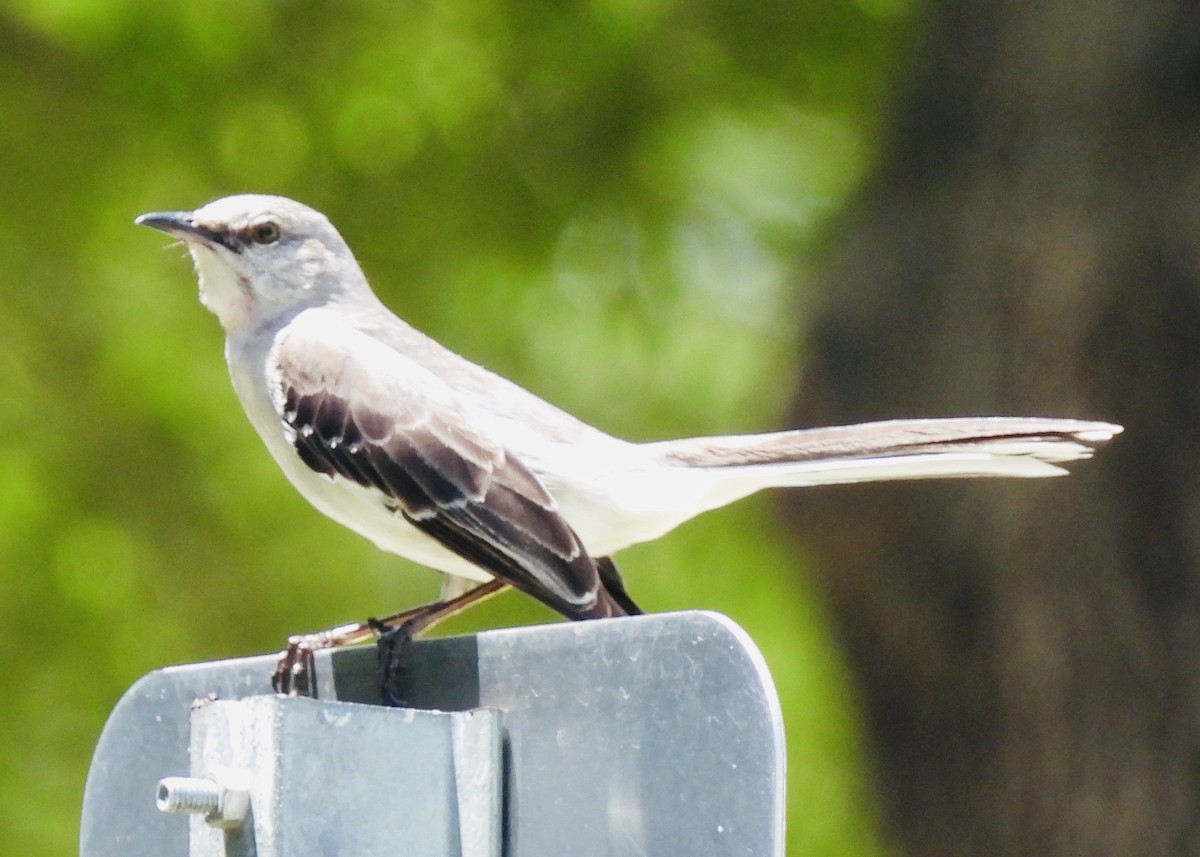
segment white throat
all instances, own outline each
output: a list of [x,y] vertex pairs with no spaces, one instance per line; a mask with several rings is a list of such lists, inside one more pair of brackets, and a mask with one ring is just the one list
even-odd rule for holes
[[218,251],[203,245],[191,245],[189,250],[193,258],[199,281],[199,294],[201,303],[215,315],[228,333],[243,327],[249,320],[253,309],[253,298],[250,284],[234,273],[220,256]]

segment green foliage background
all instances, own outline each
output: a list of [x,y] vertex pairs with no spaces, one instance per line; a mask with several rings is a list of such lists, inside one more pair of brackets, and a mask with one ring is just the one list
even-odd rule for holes
[[[284,193],[323,209],[340,226],[385,300],[418,327],[607,430],[633,439],[778,428],[800,364],[806,275],[824,227],[868,166],[885,80],[907,13],[905,0],[641,0],[340,3],[234,0],[11,0],[0,4],[0,411],[0,648],[5,679],[0,701],[0,837],[8,854],[61,855],[75,851],[80,796],[92,746],[117,696],[140,675],[161,665],[276,650],[284,637],[430,599],[437,581],[319,517],[285,484],[241,414],[225,376],[218,323],[196,303],[194,279],[181,251],[130,222],[140,211],[189,207],[243,190]],[[787,540],[760,497],[620,557],[632,591],[649,610],[704,608],[725,611],[749,630],[771,665],[783,699],[789,742],[789,852],[808,855],[881,853],[850,686],[806,574],[804,548]],[[507,595],[457,623],[453,631],[554,619],[535,603]]]

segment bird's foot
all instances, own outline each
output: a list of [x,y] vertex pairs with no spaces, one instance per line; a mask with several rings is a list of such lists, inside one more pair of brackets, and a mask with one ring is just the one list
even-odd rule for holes
[[367,624],[375,631],[377,638],[377,672],[382,703],[389,707],[403,707],[405,703],[402,682],[408,663],[409,652],[414,638],[413,623],[405,622],[391,627],[374,619],[368,619]]
[[378,642],[380,686],[384,705],[397,706],[401,704],[395,692],[396,679],[403,673],[408,647],[414,639],[437,623],[484,599],[503,590],[507,585],[500,580],[491,580],[448,600],[411,608],[379,620],[371,619],[363,623],[352,623],[318,633],[289,637],[287,648],[281,654],[272,675],[271,682],[275,692],[292,696],[316,696],[314,655],[317,651],[363,643],[374,637]]
[[292,696],[313,696],[313,685],[315,669],[314,660],[315,647],[310,643],[308,634],[289,637],[288,646],[280,655],[271,678],[272,686],[276,693]]
[[270,681],[275,692],[291,696],[316,697],[315,674],[315,653],[320,650],[340,647],[366,641],[372,634],[372,629],[364,623],[353,623],[322,632],[298,635],[289,638],[287,647],[280,655]]

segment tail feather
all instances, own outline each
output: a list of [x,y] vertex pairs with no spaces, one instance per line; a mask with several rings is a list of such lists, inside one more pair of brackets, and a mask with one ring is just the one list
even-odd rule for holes
[[[902,420],[759,435],[694,438],[645,444],[637,448],[649,459],[637,467],[609,472],[607,481],[600,481],[608,515],[596,515],[595,506],[573,509],[570,516],[589,550],[604,557],[625,547],[658,538],[693,517],[767,488],[813,486],[858,482],[965,477],[1043,477],[1065,474],[1062,463],[1088,458],[1096,448],[1121,432],[1120,426],[1099,422],[1035,418],[965,418],[961,419]],[[570,492],[560,495],[569,502]]]
[[777,466],[795,478],[780,476],[777,486],[896,479],[989,476],[1050,476],[1065,472],[1058,464],[1090,457],[1094,449],[1121,432],[1122,427],[1108,423],[1063,419],[1022,417],[897,420],[758,435],[695,438],[652,444],[661,462],[692,468],[729,468]]

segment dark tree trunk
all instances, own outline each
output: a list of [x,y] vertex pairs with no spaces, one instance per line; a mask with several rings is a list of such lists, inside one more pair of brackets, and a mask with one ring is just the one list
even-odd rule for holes
[[854,486],[788,495],[796,528],[818,548],[824,580],[864,699],[883,801],[893,834],[911,855],[1191,854],[1200,847],[1200,5],[1169,0],[949,0],[932,9],[918,66],[910,74],[878,172],[844,222],[825,277],[828,299],[811,334],[813,358],[796,407],[798,425],[887,417],[1001,413],[1094,417],[1123,422],[1127,433],[1065,480]]

